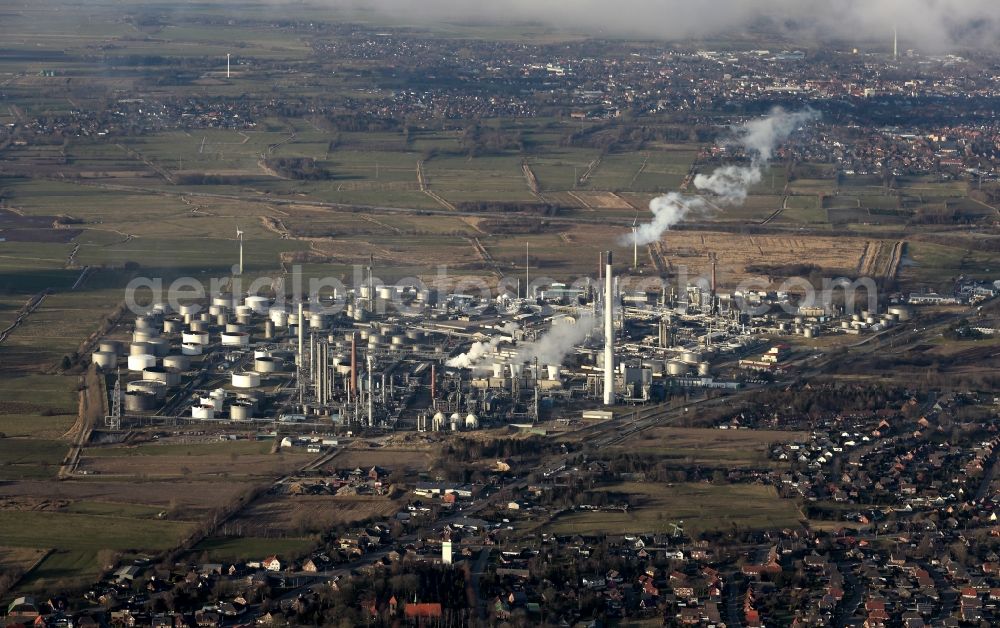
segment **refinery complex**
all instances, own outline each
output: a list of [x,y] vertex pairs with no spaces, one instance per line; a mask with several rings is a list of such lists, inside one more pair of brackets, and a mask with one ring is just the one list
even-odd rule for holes
[[782,339],[830,334],[855,334],[861,343],[912,316],[908,305],[892,305],[882,315],[863,310],[845,312],[841,305],[795,304],[795,296],[779,292],[721,292],[713,280],[673,291],[664,280],[659,290],[628,291],[608,252],[601,255],[601,276],[578,289],[555,283],[535,290],[531,297],[489,299],[364,282],[359,288],[329,297],[346,306],[336,309],[322,299],[287,304],[279,296],[218,294],[207,300],[173,307],[154,303],[128,326],[102,340],[91,359],[105,373],[109,394],[107,427],[116,430],[135,425],[186,422],[256,422],[308,429],[457,431],[506,426],[525,429],[551,418],[572,416],[572,411],[663,402],[673,395],[732,389],[796,367],[796,355]]

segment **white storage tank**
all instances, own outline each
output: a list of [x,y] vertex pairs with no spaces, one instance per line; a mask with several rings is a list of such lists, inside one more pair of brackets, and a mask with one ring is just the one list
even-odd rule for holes
[[230,295],[218,295],[212,298],[212,305],[222,307],[228,309],[232,308],[234,305],[234,298]]
[[164,333],[172,334],[181,332],[183,327],[182,321],[177,319],[166,319],[163,324],[163,329]]
[[204,331],[191,331],[187,332],[182,332],[181,341],[184,344],[190,344],[207,345],[209,342],[209,334]]
[[154,338],[158,337],[160,335],[157,331],[149,329],[136,329],[132,335],[133,342],[147,342]]
[[910,307],[902,305],[896,305],[888,307],[888,313],[896,316],[899,321],[903,322],[911,320],[913,316],[913,311]]
[[137,380],[128,383],[126,386],[126,391],[135,391],[142,392],[154,395],[156,398],[161,400],[165,398],[167,392],[167,388],[161,381],[145,380]]
[[327,319],[326,315],[319,313],[312,313],[309,317],[309,325],[311,329],[317,330],[321,329],[325,329],[327,325]]
[[685,363],[690,364],[696,364],[701,361],[701,357],[700,353],[692,351],[683,351],[680,356],[680,360]]
[[197,419],[214,419],[215,417],[216,408],[212,405],[196,405],[192,407],[192,418]]
[[288,325],[289,313],[283,308],[272,307],[269,311],[269,317],[276,327],[283,328]]
[[255,358],[254,365],[254,371],[264,374],[267,373],[273,373],[279,371],[281,367],[281,359],[264,356],[264,357]]
[[235,421],[245,421],[253,419],[253,404],[246,402],[236,402],[230,406],[230,420]]
[[129,351],[129,355],[139,355],[152,354],[153,349],[149,343],[145,342],[141,342],[135,343],[135,342],[130,345]]
[[118,358],[117,353],[104,351],[98,351],[93,353],[92,358],[93,363],[105,370],[112,369],[117,366]]
[[130,355],[127,362],[128,370],[135,372],[142,372],[146,369],[156,365],[156,356],[149,354],[145,354],[141,355]]
[[240,324],[236,323],[225,323],[225,333],[239,333],[245,331],[244,326]]
[[183,355],[171,355],[163,358],[162,362],[164,367],[167,368],[175,369],[180,372],[183,372],[188,370],[190,366],[190,358]]
[[199,313],[201,309],[199,305],[195,304],[180,305],[177,312],[184,317],[191,317],[195,316]]
[[104,352],[113,353],[117,355],[120,355],[122,351],[122,345],[118,341],[112,340],[104,340],[99,342],[99,351]]
[[182,343],[181,347],[181,351],[184,356],[195,356],[203,354],[203,345],[199,343]]
[[697,367],[697,372],[700,377],[709,377],[711,374],[711,367],[710,363],[706,362],[700,362]]
[[170,350],[170,343],[166,338],[158,337],[150,340],[148,343],[152,349],[152,353],[158,357],[163,357],[169,354]]
[[244,332],[229,333],[224,331],[221,335],[221,343],[223,346],[248,347],[250,343],[250,337],[248,333]]
[[162,367],[152,366],[145,368],[142,372],[143,380],[154,381],[158,381],[169,387],[177,386],[180,382],[180,375],[177,371]]
[[192,332],[207,333],[209,329],[209,325],[208,322],[197,320],[189,322],[189,330]]
[[232,385],[237,388],[254,388],[260,386],[261,378],[259,373],[255,372],[233,372],[231,381]]
[[671,360],[666,362],[666,370],[668,375],[675,376],[685,376],[688,372],[688,366],[686,363],[676,360]]
[[200,399],[200,406],[208,406],[212,407],[216,411],[221,411],[223,407],[224,403],[224,397],[218,397],[209,395],[211,396],[202,396]]
[[268,313],[269,307],[269,300],[267,297],[256,295],[249,296],[244,300],[245,305],[251,309],[253,313],[263,315]]

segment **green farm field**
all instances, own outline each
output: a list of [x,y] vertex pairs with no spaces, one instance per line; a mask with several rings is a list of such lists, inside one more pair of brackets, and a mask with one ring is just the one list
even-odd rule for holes
[[608,486],[601,489],[619,494],[626,493],[633,497],[637,505],[627,512],[577,512],[561,515],[545,529],[554,534],[596,534],[609,531],[640,533],[665,533],[672,531],[672,524],[681,522],[686,533],[693,535],[705,532],[729,530],[734,526],[744,529],[762,529],[794,526],[802,517],[794,502],[778,497],[773,487],[749,484],[730,485],[686,484],[621,483]]

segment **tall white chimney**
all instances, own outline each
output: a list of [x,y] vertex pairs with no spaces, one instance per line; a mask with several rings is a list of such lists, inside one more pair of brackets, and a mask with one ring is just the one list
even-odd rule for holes
[[614,338],[613,317],[614,299],[613,282],[612,251],[607,251],[606,256],[604,310],[605,339],[604,360],[604,405],[614,405],[615,401],[614,386]]

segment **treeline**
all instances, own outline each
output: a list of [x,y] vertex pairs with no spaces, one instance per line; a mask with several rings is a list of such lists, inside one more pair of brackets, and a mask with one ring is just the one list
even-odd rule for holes
[[478,223],[478,228],[485,232],[496,235],[525,234],[538,234],[550,231],[549,225],[541,221],[523,222],[504,220],[484,220]]
[[298,180],[307,180],[311,181],[330,180],[335,178],[335,173],[317,163],[315,159],[308,157],[273,157],[265,159],[265,165],[270,169],[287,178]]
[[470,212],[493,213],[514,213],[547,216],[555,215],[560,208],[554,204],[535,202],[477,201],[455,203],[456,208],[461,211]]
[[467,439],[454,439],[447,444],[442,453],[442,459],[466,462],[508,458],[522,456],[535,456],[554,451],[558,448],[550,441],[538,436],[534,436],[527,438],[501,438],[489,440]]
[[180,173],[172,175],[174,180],[178,185],[240,185],[255,181],[260,177],[256,177],[236,174],[218,174],[193,172],[191,173]]
[[830,384],[821,386],[813,385],[808,387],[781,389],[766,389],[753,393],[748,399],[748,406],[761,409],[765,413],[778,409],[798,415],[809,415],[814,413],[864,411],[873,411],[889,408],[899,408],[911,397],[904,389],[879,385]]
[[652,125],[623,123],[617,120],[580,129],[563,137],[561,143],[566,146],[597,148],[609,152],[643,149],[652,143],[711,143],[719,132],[715,128],[681,125]]

